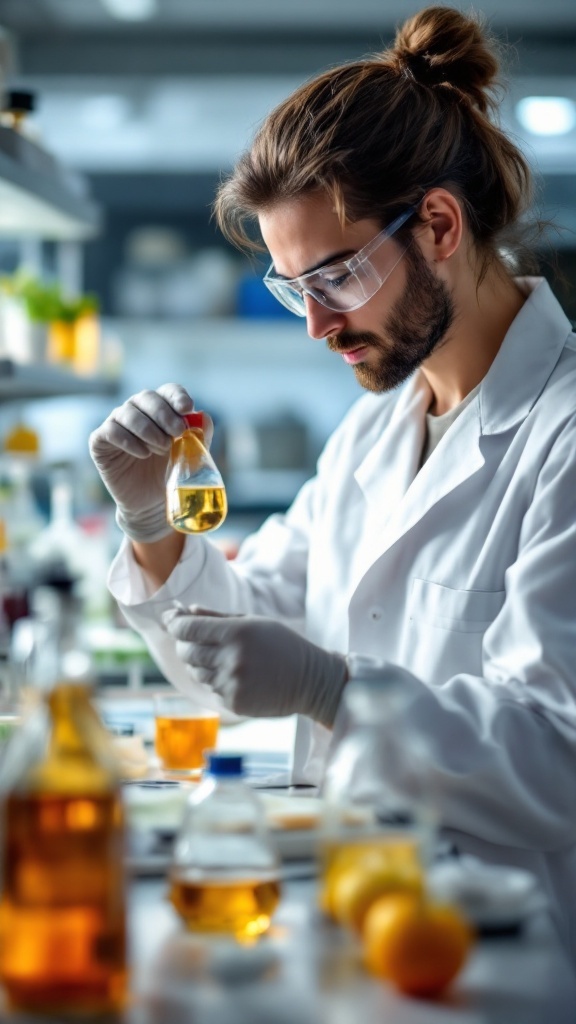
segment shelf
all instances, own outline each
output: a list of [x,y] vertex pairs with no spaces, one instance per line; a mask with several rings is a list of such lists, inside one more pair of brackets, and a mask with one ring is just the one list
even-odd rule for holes
[[100,211],[86,194],[83,179],[75,173],[64,168],[43,149],[14,130],[0,126],[0,235],[14,237],[31,236],[51,240],[80,240],[94,236],[100,227]]
[[95,395],[113,395],[117,392],[119,384],[116,380],[99,377],[81,377],[49,365],[31,365],[19,364],[3,357],[0,361],[0,400],[16,400],[88,394]]

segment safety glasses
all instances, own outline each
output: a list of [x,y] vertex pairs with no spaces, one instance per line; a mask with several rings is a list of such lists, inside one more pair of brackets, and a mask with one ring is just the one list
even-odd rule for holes
[[[263,279],[266,286],[280,303],[297,315],[304,317],[306,313],[305,295],[309,296],[330,310],[341,312],[349,312],[360,307],[370,300],[380,288],[400,261],[410,242],[409,240],[399,253],[397,247],[388,246],[386,251],[382,247],[414,213],[416,208],[412,206],[385,228],[352,257],[348,260],[327,265],[293,279],[286,279],[276,275],[272,264]],[[371,258],[378,251],[377,266]]]

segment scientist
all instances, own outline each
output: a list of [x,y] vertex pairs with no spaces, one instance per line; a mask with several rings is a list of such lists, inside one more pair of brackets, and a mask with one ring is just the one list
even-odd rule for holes
[[265,283],[280,302],[307,320],[308,333],[345,361],[366,391],[328,441],[316,471],[285,515],[271,517],[229,563],[209,540],[172,533],[165,520],[164,477],[169,447],[194,401],[175,383],[136,395],[115,411],[91,437],[91,455],[117,507],[117,519],[126,539],[111,569],[110,590],[168,678],[180,689],[199,692],[244,716],[300,715],[294,754],[293,780],[319,782],[333,719],[347,681],[367,673],[402,679],[408,699],[403,727],[427,740],[430,776],[441,799],[443,822],[460,848],[497,862],[527,867],[539,875],[561,929],[576,955],[576,540],[576,341],[569,322],[544,279],[519,276],[519,227],[531,202],[531,178],[525,159],[492,117],[498,64],[489,40],[476,21],[450,8],[430,7],[413,17],[399,30],[393,47],[373,57],[330,69],[302,86],[266,118],[251,146],[217,194],[215,209],[220,228],[235,242],[250,247],[256,222],[272,261]]

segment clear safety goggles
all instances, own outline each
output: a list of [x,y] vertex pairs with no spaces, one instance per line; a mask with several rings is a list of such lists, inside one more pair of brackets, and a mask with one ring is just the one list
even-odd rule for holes
[[[293,279],[283,278],[275,274],[272,263],[263,279],[266,286],[280,303],[297,315],[304,317],[306,313],[305,295],[309,296],[328,309],[339,312],[349,312],[362,306],[374,296],[400,261],[409,243],[405,245],[399,253],[397,247],[388,247],[388,253],[380,249],[415,212],[416,207],[411,207],[385,228],[352,257],[348,260],[327,265]],[[379,249],[378,267],[371,258]]]

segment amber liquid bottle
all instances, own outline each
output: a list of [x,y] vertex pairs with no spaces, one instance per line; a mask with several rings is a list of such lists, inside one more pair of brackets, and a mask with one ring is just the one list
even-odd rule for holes
[[198,787],[191,792],[174,849],[169,878],[169,898],[188,929],[197,932],[233,935],[240,941],[253,940],[268,930],[281,896],[277,856],[267,831],[263,810],[257,796],[243,781],[242,756],[211,751],[208,755],[205,777]]
[[10,1007],[21,1010],[84,1015],[119,1010],[124,1003],[127,986],[123,811],[116,765],[108,737],[91,701],[88,683],[65,677],[45,693],[13,739],[12,762],[17,768],[2,797],[2,890],[0,902],[0,978]]
[[214,530],[222,524],[227,514],[227,501],[225,488],[221,475],[204,443],[202,413],[192,413],[184,416],[188,428],[180,437],[173,439],[166,481],[167,519],[174,529],[184,533],[199,533]]

